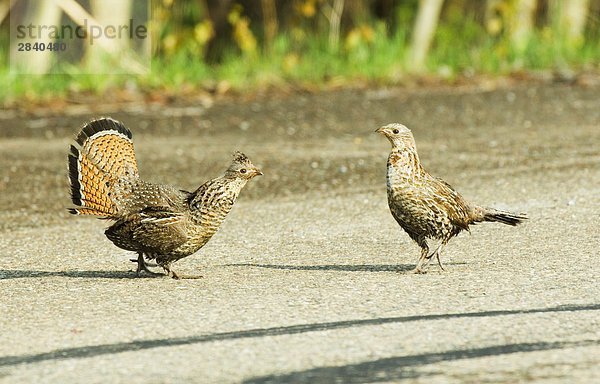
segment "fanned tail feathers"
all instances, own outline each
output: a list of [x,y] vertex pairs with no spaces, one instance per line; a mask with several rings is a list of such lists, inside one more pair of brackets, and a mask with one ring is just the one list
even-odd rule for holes
[[76,145],[71,145],[68,159],[72,201],[78,208],[68,209],[72,214],[89,215],[95,215],[103,217],[113,217],[117,212],[117,207],[112,197],[115,184],[125,178],[138,178],[138,172],[133,145],[131,132],[121,123],[110,118],[102,118],[92,121],[84,126],[76,139]]

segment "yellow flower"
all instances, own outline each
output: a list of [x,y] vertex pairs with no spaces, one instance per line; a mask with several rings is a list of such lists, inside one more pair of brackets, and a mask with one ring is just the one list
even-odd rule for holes
[[204,45],[211,39],[214,37],[214,31],[212,23],[209,19],[199,23],[195,26],[194,31],[194,36],[196,40],[199,44]]
[[296,53],[289,53],[284,57],[283,62],[283,68],[286,73],[292,72],[297,66],[299,62],[300,58],[299,57]]
[[301,15],[308,18],[312,18],[315,15],[316,11],[316,4],[315,0],[307,0],[300,4],[299,9]]

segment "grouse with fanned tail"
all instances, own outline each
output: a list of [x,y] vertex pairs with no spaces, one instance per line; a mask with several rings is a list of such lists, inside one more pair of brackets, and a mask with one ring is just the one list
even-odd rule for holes
[[153,260],[172,278],[180,278],[171,268],[172,263],[194,253],[204,246],[218,229],[234,204],[241,190],[250,179],[263,173],[243,154],[236,151],[233,161],[223,175],[207,182],[193,192],[182,191],[170,185],[154,184],[142,180],[139,176],[133,144],[131,131],[120,122],[110,118],[101,118],[85,125],[76,139],[76,145],[71,146],[68,158],[72,202],[76,207],[69,210],[75,215],[92,215],[115,221],[104,233],[117,247],[137,253],[137,275],[143,271],[152,274],[144,259]]

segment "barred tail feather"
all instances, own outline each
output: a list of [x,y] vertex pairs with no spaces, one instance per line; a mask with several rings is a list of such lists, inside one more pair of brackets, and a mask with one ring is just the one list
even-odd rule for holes
[[111,214],[106,212],[101,211],[89,208],[68,208],[68,212],[75,215],[93,215],[98,216],[102,219],[107,219],[111,217]]
[[98,169],[117,178],[125,176],[138,176],[137,164],[134,151],[131,131],[125,127],[122,123],[110,118],[103,118],[93,121],[85,125],[76,140],[81,147],[81,151],[93,162]]
[[495,222],[499,222],[508,225],[515,226],[521,223],[529,218],[523,213],[519,214],[512,213],[504,211],[500,211],[493,209],[488,209],[484,212],[483,221]]
[[125,178],[134,178],[138,177],[137,165],[130,132],[124,125],[117,121],[109,118],[104,118],[88,123],[83,127],[76,140],[77,146],[72,145],[68,157],[69,176],[71,188],[71,196],[73,204],[82,208],[73,208],[69,210],[72,214],[95,215],[103,217],[114,217],[117,213],[118,209],[112,197],[115,184]]
[[71,152],[68,156],[69,176],[71,191],[71,195],[72,201],[75,205],[80,206],[82,205],[81,198],[81,185],[79,181],[78,159],[79,153],[77,149],[73,146],[72,144],[70,148]]
[[95,215],[103,217],[109,217],[114,215],[117,211],[116,206],[110,197],[111,193],[110,183],[112,180],[109,174],[103,173],[88,157],[75,147],[71,145],[71,152],[68,157],[69,159],[69,176],[71,187],[71,195],[73,204],[81,208],[70,209],[69,211],[74,214],[87,215]]

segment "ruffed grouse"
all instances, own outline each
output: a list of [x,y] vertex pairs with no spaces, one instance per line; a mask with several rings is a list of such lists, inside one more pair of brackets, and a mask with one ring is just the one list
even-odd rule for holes
[[69,209],[72,214],[97,216],[115,221],[104,233],[117,247],[137,253],[137,276],[143,271],[153,274],[147,267],[144,258],[155,261],[171,277],[180,278],[171,268],[172,263],[196,252],[208,242],[228,214],[241,190],[250,179],[263,173],[243,154],[236,151],[232,163],[222,176],[207,182],[193,192],[183,191],[171,186],[146,182],[139,177],[131,131],[120,122],[109,118],[101,118],[85,125],[76,139],[76,145],[71,146],[68,158],[72,202],[78,207]]
[[387,162],[387,192],[389,208],[396,221],[421,248],[421,255],[413,272],[424,273],[424,268],[435,253],[440,268],[444,270],[440,258],[441,252],[450,239],[464,230],[469,231],[469,225],[485,221],[502,223],[514,226],[528,218],[523,214],[516,214],[497,210],[468,203],[464,198],[442,179],[431,176],[421,165],[412,132],[402,124],[390,124],[375,130],[388,138],[393,147]]

